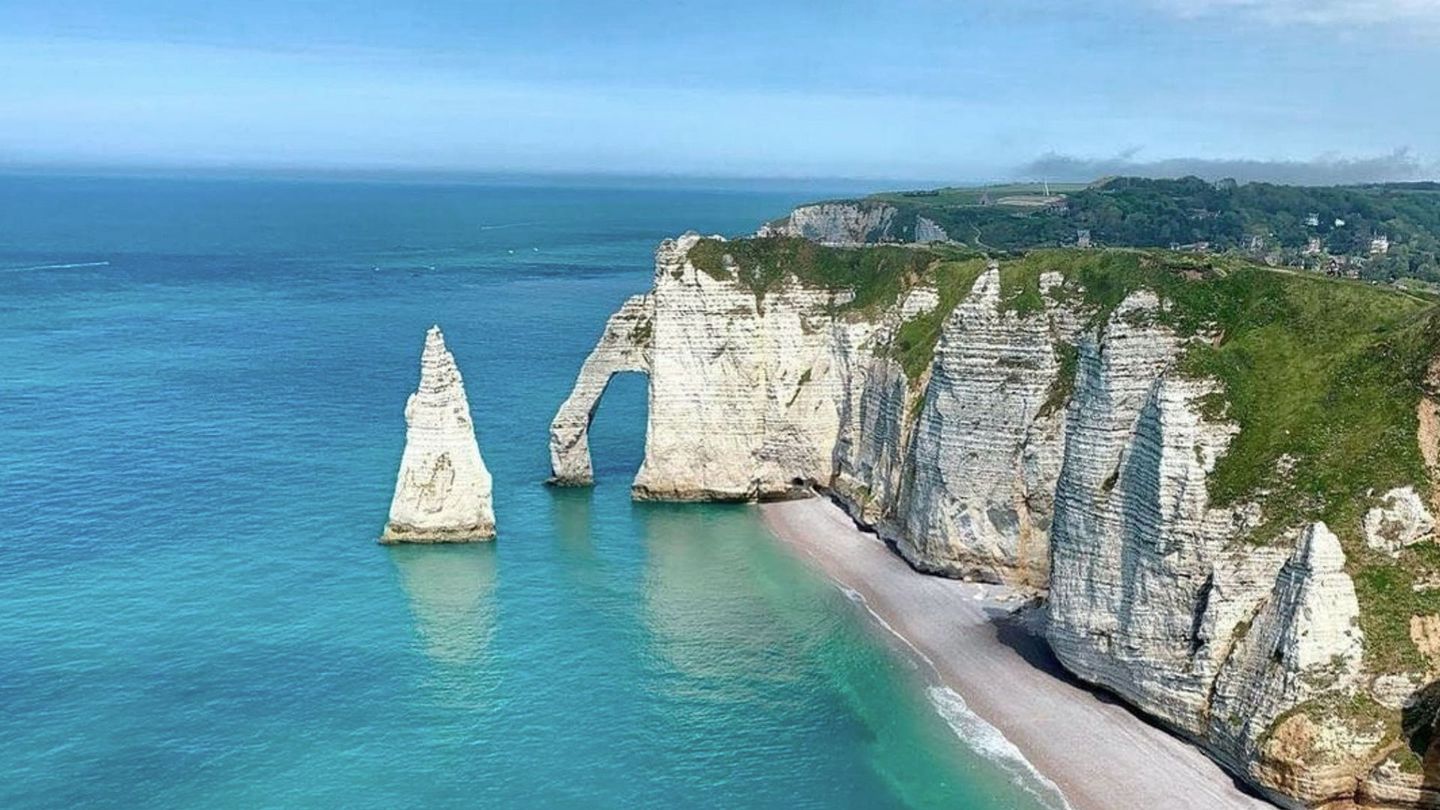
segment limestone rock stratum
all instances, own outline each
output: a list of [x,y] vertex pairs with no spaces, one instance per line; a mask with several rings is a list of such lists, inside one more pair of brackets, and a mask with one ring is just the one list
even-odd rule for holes
[[997,264],[955,245],[835,247],[879,239],[896,221],[884,206],[816,205],[766,227],[759,238],[731,242],[689,234],[660,244],[651,292],[630,299],[611,319],[550,428],[554,480],[589,484],[588,420],[611,374],[635,370],[651,376],[645,455],[631,492],[640,499],[754,501],[825,491],[921,571],[1023,585],[1046,591],[1045,637],[1062,665],[1202,747],[1237,777],[1284,806],[1420,807],[1437,795],[1415,756],[1425,745],[1401,734],[1400,713],[1440,675],[1440,574],[1434,560],[1434,514],[1419,494],[1437,492],[1424,411],[1415,416],[1440,325],[1427,301],[1214,258],[1131,251],[1045,251]]
[[[762,226],[757,236],[796,236],[831,245],[853,245],[894,240],[892,228],[898,211],[891,205],[864,201],[839,203],[823,203],[799,206],[784,218]],[[944,232],[931,222],[925,233],[928,238],[944,240]]]
[[406,443],[382,543],[441,543],[489,540],[496,536],[492,502],[492,479],[480,454],[463,380],[438,326],[429,328],[421,360],[421,376],[418,388],[409,398],[405,410],[407,428]]

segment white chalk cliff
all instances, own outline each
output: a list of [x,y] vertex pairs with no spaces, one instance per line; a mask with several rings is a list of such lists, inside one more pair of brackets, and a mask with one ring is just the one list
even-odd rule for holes
[[[701,238],[691,233],[660,245],[651,292],[629,299],[611,319],[551,428],[553,480],[582,485],[592,480],[585,429],[611,374],[632,370],[650,375],[646,452],[632,489],[637,499],[750,500],[803,496],[812,486],[825,489],[921,570],[1047,589],[1045,634],[1060,662],[1084,680],[1102,686],[1197,744],[1253,787],[1288,807],[1364,800],[1387,807],[1425,806],[1419,797],[1439,795],[1385,758],[1397,748],[1375,716],[1355,707],[1399,707],[1439,673],[1381,674],[1366,668],[1360,608],[1345,551],[1329,526],[1313,520],[1288,527],[1271,543],[1245,540],[1264,517],[1257,502],[1212,503],[1209,478],[1240,429],[1207,404],[1221,391],[1215,381],[1185,373],[1180,361],[1191,342],[1215,339],[1203,329],[1180,335],[1165,316],[1169,304],[1147,289],[1134,290],[1107,311],[1086,309],[1076,282],[1057,272],[1040,274],[1037,297],[1024,307],[1002,301],[1000,268],[984,269],[943,320],[928,368],[917,377],[906,372],[895,349],[900,330],[940,305],[936,290],[920,283],[877,311],[847,308],[853,292],[790,279],[757,293],[727,256],[725,272],[697,267],[689,255]],[[1433,536],[1434,519],[1413,490],[1396,489],[1380,498],[1363,522],[1370,547],[1390,555]],[[866,241],[894,215],[877,209],[838,211],[815,205],[767,231],[847,244]],[[1440,615],[1432,632],[1440,661]]]
[[428,332],[421,360],[421,377],[417,390],[408,399],[405,410],[406,440],[388,520],[381,539],[381,543],[422,543],[467,542],[492,539],[496,534],[492,502],[492,479],[480,454],[462,378],[438,326],[433,326]]
[[911,211],[907,213],[890,204],[871,200],[858,200],[809,204],[796,207],[789,215],[760,226],[755,235],[761,237],[787,236],[804,238],[822,244],[836,246],[854,246],[879,243],[918,243],[949,242],[950,236],[942,226],[929,218]]
[[[757,233],[758,236],[795,236],[830,245],[854,245],[897,240],[897,209],[889,204],[859,201],[853,202],[821,203],[799,206],[785,217],[762,226]],[[944,240],[943,231],[931,221],[924,235]]]

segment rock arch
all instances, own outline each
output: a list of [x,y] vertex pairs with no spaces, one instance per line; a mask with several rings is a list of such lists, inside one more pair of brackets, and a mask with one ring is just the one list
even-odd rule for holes
[[614,375],[623,372],[639,372],[649,375],[652,367],[652,347],[654,312],[653,295],[646,294],[630,297],[607,322],[603,335],[585,361],[572,390],[552,421],[550,431],[550,449],[552,473],[550,483],[563,486],[587,486],[593,484],[593,471],[588,442],[588,431],[599,401]]

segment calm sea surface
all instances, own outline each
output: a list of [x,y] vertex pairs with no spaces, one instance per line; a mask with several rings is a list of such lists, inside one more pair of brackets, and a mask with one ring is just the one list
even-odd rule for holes
[[[985,753],[993,743],[968,727],[905,657],[895,654],[844,595],[785,554],[746,506],[632,504],[626,489],[643,451],[645,379],[618,378],[599,412],[593,439],[598,487],[562,492],[545,488],[547,424],[611,309],[649,284],[653,245],[686,229],[740,234],[817,192],[413,185],[0,177],[0,806],[153,808],[368,807],[858,807],[1036,808],[1022,770]],[[438,321],[465,377],[482,450],[495,479],[498,543],[458,548],[378,547],[404,437],[403,404],[416,383],[425,327]]]

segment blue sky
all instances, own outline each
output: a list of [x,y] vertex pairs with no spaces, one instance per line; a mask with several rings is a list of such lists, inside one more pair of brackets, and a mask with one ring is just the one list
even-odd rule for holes
[[336,0],[65,0],[0,0],[0,165],[173,166],[584,172],[979,180],[1203,161],[1261,169],[1272,164],[1393,176],[1434,174],[1440,139],[1440,0],[996,0],[637,2],[340,2]]

